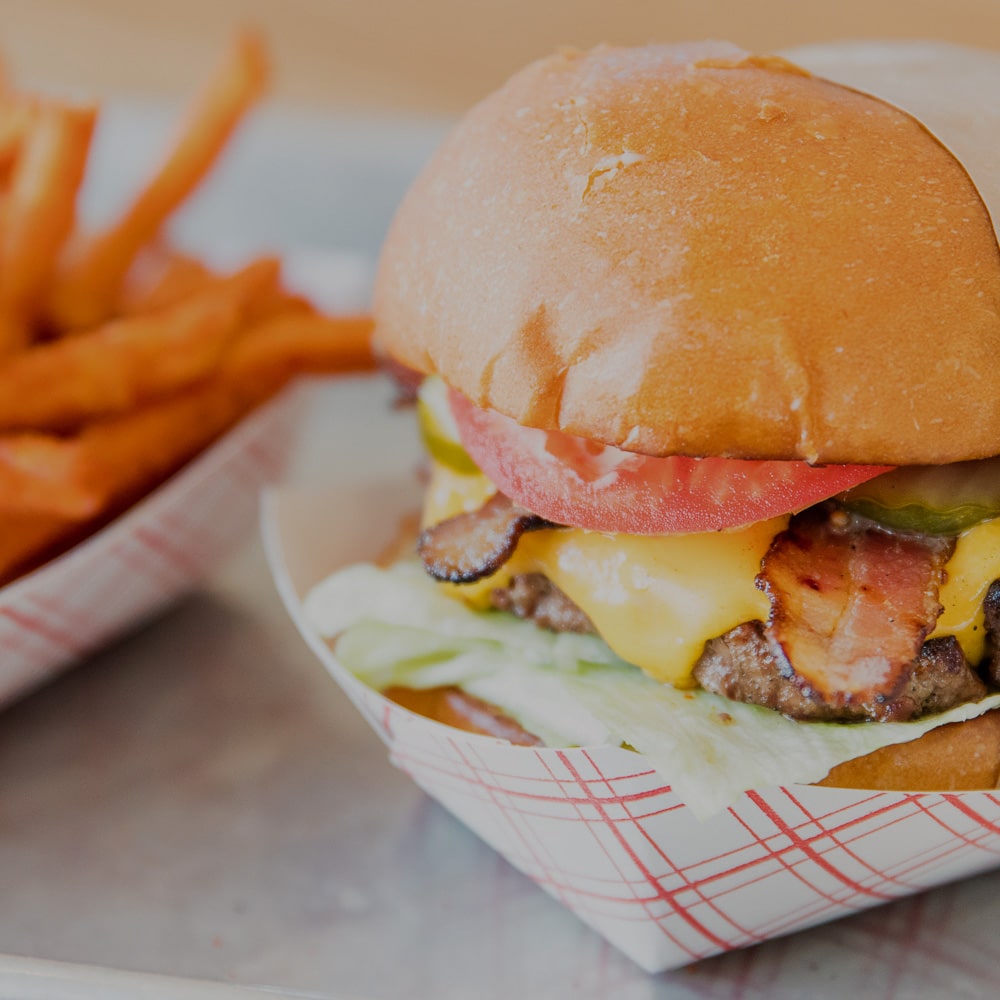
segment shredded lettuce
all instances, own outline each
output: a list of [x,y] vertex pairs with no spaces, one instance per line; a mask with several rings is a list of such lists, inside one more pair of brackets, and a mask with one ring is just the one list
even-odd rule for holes
[[626,744],[644,755],[679,797],[701,818],[728,807],[746,789],[820,781],[834,765],[889,745],[909,741],[938,726],[971,718],[1000,705],[1000,694],[909,723],[798,723],[768,709],[736,702],[700,690],[683,691],[658,683],[619,658],[596,636],[549,632],[500,611],[477,612],[442,593],[417,564],[402,563],[385,570],[364,563],[338,572],[312,590],[305,603],[307,617],[322,636],[336,639],[337,658],[362,681],[379,690],[395,683],[418,688],[454,684],[496,705],[550,746]]

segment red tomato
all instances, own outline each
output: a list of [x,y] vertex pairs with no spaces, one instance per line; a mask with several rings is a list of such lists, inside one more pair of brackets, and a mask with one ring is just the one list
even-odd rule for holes
[[553,522],[601,531],[646,535],[711,531],[743,525],[803,509],[891,469],[887,466],[853,465],[812,466],[802,461],[758,461],[718,458],[646,457],[563,433],[525,427],[494,411],[478,408],[456,391],[450,390],[451,406],[466,450],[486,476],[506,495],[529,510]]

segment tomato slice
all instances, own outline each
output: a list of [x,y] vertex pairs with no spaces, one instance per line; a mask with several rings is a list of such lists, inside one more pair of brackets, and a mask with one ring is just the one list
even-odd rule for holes
[[599,531],[646,535],[703,532],[741,526],[803,509],[889,470],[891,466],[855,465],[813,466],[801,461],[757,461],[720,458],[646,457],[560,432],[525,427],[496,411],[480,409],[455,390],[450,390],[450,403],[464,447],[481,470],[505,494],[529,510],[553,522]]

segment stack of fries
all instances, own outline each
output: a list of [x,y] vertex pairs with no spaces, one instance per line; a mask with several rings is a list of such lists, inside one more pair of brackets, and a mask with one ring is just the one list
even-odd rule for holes
[[120,218],[104,231],[88,235],[76,231],[76,200],[85,172],[97,110],[0,88],[0,584],[5,583],[85,537],[143,496],[298,373],[348,371],[371,365],[368,317],[327,317],[281,287],[280,260],[260,258],[234,274],[218,275],[198,260],[171,250],[163,239],[164,224],[207,173],[243,116],[265,90],[268,66],[259,38],[249,33],[237,38],[194,106],[166,160]]

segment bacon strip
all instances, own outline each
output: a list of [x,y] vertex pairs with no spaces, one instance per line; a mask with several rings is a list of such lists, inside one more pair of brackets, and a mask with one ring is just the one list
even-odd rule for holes
[[706,643],[704,651],[694,669],[694,677],[705,689],[733,700],[765,706],[795,719],[833,721],[902,721],[947,710],[955,705],[979,700],[987,694],[986,685],[967,662],[960,646],[953,636],[935,638],[925,641],[917,657],[906,668],[903,684],[891,698],[871,692],[868,696],[857,695],[847,704],[834,704],[820,696],[816,690],[802,686],[783,654],[769,639],[761,622],[751,620]]
[[418,539],[417,551],[429,574],[436,579],[453,583],[470,583],[492,575],[512,557],[520,537],[526,532],[554,526],[550,522],[518,506],[504,494],[497,493],[478,510],[458,515],[425,530]]
[[757,585],[769,595],[772,606],[767,632],[793,667],[797,682],[834,706],[894,696],[907,680],[910,666],[940,613],[938,593],[954,543],[951,539],[896,534],[880,530],[839,510],[819,506],[794,517],[788,529],[776,538],[764,559]]

